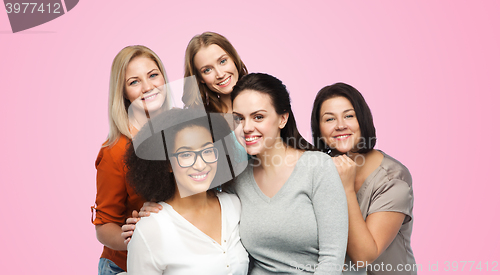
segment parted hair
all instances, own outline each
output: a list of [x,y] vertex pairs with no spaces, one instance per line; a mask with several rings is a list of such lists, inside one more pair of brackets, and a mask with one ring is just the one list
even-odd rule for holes
[[[210,90],[206,84],[201,82],[202,78],[200,72],[196,68],[194,64],[194,58],[200,49],[207,47],[213,44],[220,46],[230,57],[234,62],[240,78],[248,73],[247,69],[236,50],[226,37],[214,32],[204,32],[204,33],[194,36],[190,41],[186,49],[185,56],[185,73],[183,77],[196,76],[197,87],[185,87],[185,91],[183,95],[182,100],[187,107],[204,105],[207,112],[221,112],[224,107],[228,107],[220,100],[216,92]],[[199,102],[200,96],[203,102]],[[200,94],[197,94],[198,90]]]
[[109,89],[108,109],[109,131],[107,139],[103,146],[104,147],[114,145],[121,135],[122,134],[130,139],[132,138],[129,127],[128,108],[132,102],[125,97],[125,73],[128,65],[134,58],[141,57],[147,57],[156,63],[166,83],[167,81],[166,72],[160,58],[150,49],[141,45],[135,45],[123,48],[116,56],[113,61],[111,69]]
[[370,151],[374,148],[376,141],[376,131],[374,126],[373,119],[370,109],[361,93],[356,89],[350,85],[341,82],[326,86],[318,92],[314,101],[311,117],[311,128],[315,145],[319,150],[330,151],[331,156],[341,154],[335,148],[331,148],[325,143],[325,139],[321,136],[320,127],[320,112],[322,105],[326,100],[337,97],[343,97],[350,101],[354,109],[361,133],[361,137],[364,141],[364,144],[360,147],[358,143],[356,153],[366,153]]
[[[170,157],[172,156],[167,150],[167,148],[174,148],[174,144],[175,138],[178,132],[186,128],[196,126],[202,127],[206,129],[211,133],[214,145],[219,151],[219,159],[225,156],[223,146],[214,143],[231,134],[231,130],[227,122],[222,115],[216,114],[211,114],[209,121],[207,115],[204,111],[185,109],[174,109],[163,112],[154,117],[149,125],[155,125],[155,129],[154,134],[148,126],[142,128],[133,140],[136,141],[141,141],[139,145],[129,142],[124,158],[127,169],[126,179],[129,183],[139,195],[148,201],[166,201],[172,198],[175,193],[176,183],[174,175],[171,168]],[[220,181],[220,168],[214,177],[214,182]],[[233,180],[222,185],[223,190],[231,185]],[[152,158],[146,159],[142,156],[152,156]],[[232,146],[232,143],[226,143],[226,146]]]

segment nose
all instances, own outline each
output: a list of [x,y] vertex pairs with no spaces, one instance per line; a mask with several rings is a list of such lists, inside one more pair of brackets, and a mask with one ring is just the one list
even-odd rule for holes
[[335,129],[339,131],[344,130],[347,128],[347,125],[346,125],[344,120],[342,119],[338,119],[337,122]]
[[146,93],[154,89],[155,87],[155,86],[152,82],[152,81],[148,79],[149,80],[144,81],[143,84],[144,84],[143,87],[143,93]]
[[217,68],[214,68],[216,75],[216,77],[220,79],[221,78],[225,75],[224,74],[220,68],[219,67],[215,67]]
[[248,133],[250,133],[254,131],[254,126],[251,120],[249,119],[245,119],[243,122],[243,132],[247,134]]
[[195,162],[192,167],[196,170],[199,171],[200,171],[204,170],[207,164],[205,162],[200,155],[196,155],[195,158],[196,158]]

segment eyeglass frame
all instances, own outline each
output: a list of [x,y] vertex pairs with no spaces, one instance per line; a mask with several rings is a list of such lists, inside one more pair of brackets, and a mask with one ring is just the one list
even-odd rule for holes
[[[199,155],[203,161],[207,164],[209,164],[214,163],[218,161],[219,153],[217,148],[215,147],[211,147],[196,151],[184,151],[172,154],[171,153],[171,157],[175,157],[179,166],[182,168],[187,168],[192,167],[196,162]],[[189,152],[196,154],[194,160],[192,164],[188,166],[182,166],[179,161],[178,156],[178,155]],[[215,160],[211,162],[207,162],[204,158],[202,154],[203,151],[207,150],[210,149],[214,150],[215,154],[216,154],[216,158]]]

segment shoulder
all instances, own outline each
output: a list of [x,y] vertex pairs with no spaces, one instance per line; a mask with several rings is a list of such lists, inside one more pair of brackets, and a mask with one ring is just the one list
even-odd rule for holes
[[318,151],[305,151],[300,158],[298,163],[297,164],[303,167],[316,167],[324,165],[333,165],[332,158],[326,154],[322,152]]
[[412,186],[412,178],[409,169],[404,165],[400,162],[394,158],[382,152],[384,158],[380,166],[387,178],[387,181],[392,182],[397,182],[401,181],[406,183],[408,186]]
[[238,197],[234,194],[225,192],[220,192],[222,193],[218,193],[219,200],[220,199],[229,202],[235,205],[235,206],[240,205],[240,201]]
[[136,225],[136,230],[143,233],[145,237],[148,236],[154,236],[156,233],[161,232],[169,231],[169,228],[173,228],[174,223],[172,218],[167,208],[169,206],[164,203],[160,203],[164,208],[157,213],[151,213],[150,216],[141,218],[139,222]]
[[225,192],[221,192],[216,195],[220,198],[219,199],[223,205],[229,207],[229,209],[234,209],[238,214],[241,213],[241,203],[238,197],[234,194],[230,194]]
[[126,137],[123,135],[121,135],[116,143],[112,145],[104,147],[101,148],[97,158],[96,161],[96,167],[103,161],[113,161],[115,162],[122,161],[127,148],[128,144],[130,140]]
[[305,151],[299,160],[297,164],[299,167],[299,169],[305,169],[316,174],[319,173],[331,172],[332,168],[336,171],[331,157],[324,153],[319,151]]

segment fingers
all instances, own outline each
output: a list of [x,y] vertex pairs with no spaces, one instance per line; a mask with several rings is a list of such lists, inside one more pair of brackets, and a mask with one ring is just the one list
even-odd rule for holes
[[334,162],[338,167],[347,166],[347,167],[356,166],[356,163],[349,157],[345,155],[341,155],[339,156],[333,157]]
[[[139,218],[130,217],[130,219],[129,217],[126,221],[126,223],[123,227],[122,225],[122,229],[123,229],[124,226],[130,225],[134,225],[141,219]],[[124,231],[125,231],[125,230],[121,230]]]
[[145,202],[139,213],[139,217],[146,217],[150,215],[150,212],[158,213],[163,207],[159,204],[154,202]]
[[137,211],[135,210],[133,210],[132,214],[132,218],[139,218],[139,215]]
[[135,224],[131,224],[128,222],[133,221],[137,222],[140,219],[136,218],[128,218],[127,220],[127,224],[123,225],[121,229],[122,229],[121,237],[124,239],[124,243],[127,244],[130,242],[132,236],[135,229]]
[[132,237],[134,231],[133,230],[131,231],[122,232],[121,234],[121,237],[126,241],[131,238],[131,235]]

